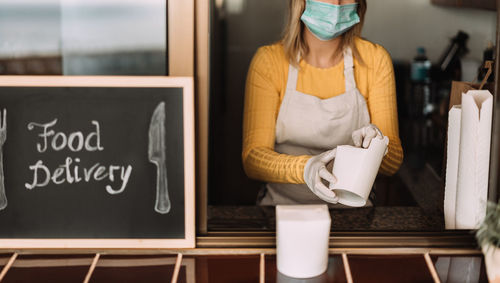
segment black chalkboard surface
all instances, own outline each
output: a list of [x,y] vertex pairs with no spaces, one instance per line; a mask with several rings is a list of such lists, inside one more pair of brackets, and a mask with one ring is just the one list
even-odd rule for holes
[[192,78],[146,77],[0,77],[0,143],[2,150],[0,176],[3,170],[3,185],[0,177],[0,247],[194,247],[194,124]]

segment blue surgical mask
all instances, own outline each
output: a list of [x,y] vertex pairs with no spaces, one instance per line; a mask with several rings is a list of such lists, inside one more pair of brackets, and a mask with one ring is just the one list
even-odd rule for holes
[[357,13],[358,3],[341,5],[337,5],[311,0],[306,0],[306,6],[301,18],[301,19],[308,29],[320,40],[325,41],[335,38],[349,30],[353,26],[358,23],[359,23],[360,19]]

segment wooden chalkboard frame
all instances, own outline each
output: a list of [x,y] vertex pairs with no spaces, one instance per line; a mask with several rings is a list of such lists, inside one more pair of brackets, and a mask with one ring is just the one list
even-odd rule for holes
[[194,86],[192,77],[167,77],[109,76],[0,76],[0,87],[107,87],[130,88],[183,88],[183,122],[184,156],[184,221],[185,233],[183,239],[128,239],[124,238],[118,239],[90,239],[86,238],[76,239],[72,238],[44,239],[0,239],[0,249],[40,249],[79,248],[105,249],[124,248],[132,249],[171,248],[195,248],[195,150],[194,140],[195,136],[194,105]]

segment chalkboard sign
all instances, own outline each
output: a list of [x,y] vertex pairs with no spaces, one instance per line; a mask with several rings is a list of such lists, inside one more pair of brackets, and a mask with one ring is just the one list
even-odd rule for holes
[[149,248],[194,247],[194,111],[192,78],[154,77],[56,77],[0,76],[0,193],[0,248],[41,248],[76,247],[109,248],[126,247]]

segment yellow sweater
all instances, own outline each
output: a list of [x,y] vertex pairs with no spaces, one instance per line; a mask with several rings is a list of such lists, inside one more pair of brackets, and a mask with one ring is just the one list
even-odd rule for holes
[[[286,58],[283,47],[280,43],[259,48],[252,61],[248,73],[245,98],[243,134],[243,146],[242,157],[245,170],[249,177],[267,182],[290,183],[304,183],[303,173],[306,162],[311,156],[295,156],[278,153],[274,151],[275,139],[275,126],[281,103],[285,95],[289,63]],[[403,159],[403,153],[399,137],[394,73],[391,58],[387,51],[381,46],[357,37],[355,43],[364,62],[363,66],[354,58],[354,71],[357,87],[366,100],[372,124],[376,125],[390,140],[388,152],[381,165],[380,172],[387,175],[393,175],[399,168]],[[312,66],[301,60],[297,85],[297,90],[303,93],[314,95],[322,99],[330,98],[345,93],[344,65],[343,60],[339,63],[332,67],[323,69]]]

